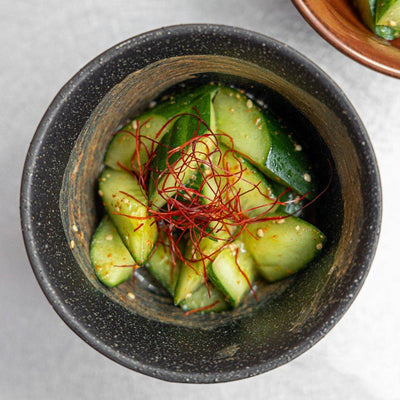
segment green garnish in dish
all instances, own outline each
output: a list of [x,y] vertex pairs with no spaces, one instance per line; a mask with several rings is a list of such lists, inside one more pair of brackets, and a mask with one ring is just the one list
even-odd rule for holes
[[388,40],[393,40],[400,37],[400,0],[353,0],[365,25],[378,36]]

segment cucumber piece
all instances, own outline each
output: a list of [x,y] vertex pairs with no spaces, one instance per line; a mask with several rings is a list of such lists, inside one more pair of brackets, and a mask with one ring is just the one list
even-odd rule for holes
[[123,165],[126,169],[138,172],[139,168],[138,158],[133,154],[136,152],[136,132],[138,125],[141,144],[139,150],[139,157],[141,166],[148,162],[150,149],[155,149],[154,140],[161,141],[162,137],[169,132],[176,120],[173,120],[160,131],[169,120],[179,113],[190,111],[192,102],[197,98],[205,93],[215,91],[215,86],[209,85],[205,85],[190,91],[186,91],[176,96],[169,96],[168,99],[159,104],[152,109],[147,111],[136,119],[126,125],[114,136],[109,145],[105,156],[104,163],[109,167],[118,170],[122,169],[118,164],[118,162]]
[[291,214],[297,217],[301,216],[303,212],[303,208],[307,202],[304,199],[300,200],[300,196],[295,193],[291,190],[285,193],[286,187],[280,184],[275,182],[271,182],[271,187],[274,194],[275,198],[278,198],[279,203],[286,203],[284,204],[279,204],[274,211],[277,213]]
[[376,12],[375,21],[376,25],[385,25],[391,28],[400,29],[400,0],[378,0],[376,4]]
[[230,88],[221,88],[216,95],[213,102],[216,116],[217,132],[224,133],[230,137],[221,134],[220,141],[231,148],[230,136],[233,140],[235,150],[239,152],[265,174],[272,179],[294,189],[298,193],[302,195],[309,193],[308,197],[312,197],[316,190],[315,180],[311,171],[309,163],[302,151],[300,146],[293,141],[284,127],[271,115],[261,111],[253,101],[238,91]]
[[210,283],[208,284],[210,295],[205,284],[203,283],[191,296],[184,300],[179,304],[184,311],[188,311],[197,309],[207,307],[213,304],[218,301],[214,306],[205,310],[200,312],[221,312],[229,309],[229,304],[225,300],[225,296],[219,291]]
[[136,151],[136,130],[139,126],[138,134],[140,139],[139,156],[141,169],[148,160],[148,154],[146,149],[150,151],[154,148],[154,143],[146,138],[155,139],[157,135],[160,131],[159,139],[169,131],[173,124],[168,125],[160,132],[161,130],[168,120],[168,118],[158,114],[156,110],[146,113],[124,126],[112,139],[107,149],[104,161],[105,165],[116,170],[124,170],[118,164],[123,165],[125,169],[139,172],[139,164],[135,153]]
[[175,265],[172,259],[170,251],[170,245],[168,239],[163,234],[161,241],[156,245],[156,249],[148,260],[146,265],[151,273],[162,286],[173,296],[174,296],[175,287],[178,279],[180,268],[180,262],[177,260]]
[[[174,196],[178,185],[178,180],[182,184],[186,184],[199,169],[199,164],[215,147],[217,143],[213,137],[205,137],[197,141],[195,144],[187,146],[183,151],[177,151],[173,154],[169,153],[170,150],[178,148],[193,138],[195,133],[200,136],[208,133],[208,126],[213,132],[215,123],[214,113],[212,105],[213,92],[209,92],[202,96],[192,103],[204,121],[208,125],[199,124],[199,119],[194,116],[181,116],[174,125],[173,129],[164,136],[161,142],[157,147],[156,154],[151,164],[151,171],[149,193],[150,202],[153,208],[158,209],[162,207],[166,202],[168,198]],[[175,174],[172,174],[167,170],[168,164],[173,167]],[[194,108],[190,113],[195,114]]]
[[[393,22],[391,24],[384,24],[376,23],[376,18],[377,0],[355,0],[354,3],[365,25],[378,36],[383,38],[387,40],[393,40],[398,37],[400,37],[400,26],[399,19],[397,20],[397,24]],[[384,3],[378,2],[381,7]]]
[[311,224],[299,218],[291,216],[280,220],[272,220],[251,224],[247,227],[249,232],[244,232],[243,236],[247,248],[253,257],[262,276],[267,280],[271,282],[288,277],[303,268],[320,253],[326,240],[325,235],[317,228]]
[[146,261],[157,239],[158,232],[156,223],[154,219],[148,217],[147,199],[143,191],[136,178],[128,172],[114,170],[106,167],[99,179],[99,193],[101,196],[105,207],[116,227],[125,245],[136,262],[141,265]]
[[109,287],[114,287],[125,281],[131,277],[133,273],[135,262],[122,241],[114,225],[107,215],[102,219],[94,234],[90,246],[90,258],[97,278],[105,285]]
[[201,256],[193,249],[193,244],[189,243],[186,247],[185,254],[185,259],[194,261],[187,261],[187,264],[182,263],[175,291],[174,300],[175,305],[180,304],[185,299],[191,296],[204,282],[204,268],[207,270],[208,265],[214,260],[218,253],[226,244],[231,234],[225,230],[220,230],[219,232],[215,231],[214,236],[219,238],[219,240],[214,240],[207,237],[203,238],[200,242]]
[[[218,176],[208,175],[207,182],[202,188],[202,193],[204,196],[204,202],[210,202],[214,197],[218,187],[220,188],[229,187],[231,190],[224,190],[224,195],[221,200],[223,204],[232,204],[233,207],[247,216],[252,217],[271,212],[276,208],[274,205],[275,198],[272,191],[271,186],[263,174],[241,156],[221,145],[220,148],[222,154],[219,158],[218,167],[214,169]],[[232,201],[238,195],[240,204],[238,205]],[[225,171],[229,171],[230,174],[236,174],[236,176],[222,176],[226,175]]]
[[393,40],[399,37],[400,37],[400,23],[399,25],[399,29],[394,29],[388,26],[382,25],[376,25],[374,30],[375,34],[387,40]]
[[250,289],[249,283],[253,284],[256,274],[256,266],[250,254],[246,249],[243,240],[237,239],[231,243],[219,253],[208,269],[208,276],[211,281],[220,291],[226,295],[229,302],[233,307],[237,307],[240,302]]

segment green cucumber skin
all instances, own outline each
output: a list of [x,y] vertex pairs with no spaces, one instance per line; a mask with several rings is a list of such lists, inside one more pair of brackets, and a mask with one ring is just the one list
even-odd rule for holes
[[[224,132],[233,139],[235,150],[246,158],[271,179],[293,188],[296,192],[302,195],[309,193],[309,198],[315,194],[316,188],[315,180],[310,169],[310,165],[303,152],[297,150],[302,148],[292,141],[285,128],[271,115],[261,111],[251,100],[236,90],[228,88],[221,88],[214,99],[214,104],[216,116],[217,132]],[[220,139],[224,145],[231,146],[228,139],[222,135]]]
[[[109,167],[118,170],[124,169],[118,165],[118,162],[123,165],[125,169],[137,171],[138,164],[135,156],[131,164],[132,156],[136,150],[136,141],[135,137],[136,131],[136,124],[141,125],[146,122],[140,130],[141,139],[148,149],[152,148],[152,141],[145,138],[155,139],[158,133],[157,141],[161,141],[163,137],[170,131],[176,121],[172,120],[160,133],[161,128],[172,118],[179,113],[191,111],[191,103],[197,98],[205,93],[215,91],[215,87],[211,85],[205,85],[190,91],[186,91],[176,96],[169,96],[168,99],[146,112],[123,127],[120,132],[115,135],[111,141],[107,149],[104,160],[104,164]],[[142,167],[148,160],[148,154],[143,146],[139,153],[140,160]]]
[[394,29],[388,26],[384,25],[376,25],[374,30],[375,34],[389,41],[400,37],[400,23],[399,25],[399,29]]
[[288,277],[305,267],[320,253],[326,240],[325,235],[317,228],[311,224],[299,218],[292,216],[286,218],[279,220],[272,220],[251,224],[247,227],[250,233],[246,232],[243,234],[246,246],[255,261],[259,271],[264,278],[271,282]]
[[[243,298],[250,290],[250,286],[246,279],[240,271],[237,264],[248,279],[251,285],[253,283],[257,272],[255,264],[250,254],[247,250],[243,241],[238,238],[222,250],[208,268],[208,276],[211,281],[222,293],[226,295],[228,301],[234,308],[237,307]],[[237,263],[235,261],[237,251]]]
[[[103,203],[111,219],[115,225],[124,243],[134,259],[139,265],[143,265],[151,252],[157,239],[158,233],[157,226],[153,218],[148,218],[147,200],[136,178],[127,172],[123,171],[117,171],[106,167],[99,179],[99,192],[102,197]],[[143,217],[143,219],[134,219],[114,213],[119,213],[137,217]],[[122,191],[133,196],[136,200],[120,192]]]
[[156,248],[146,263],[148,269],[151,273],[162,286],[169,292],[172,297],[174,296],[175,288],[179,276],[180,270],[180,262],[177,261],[175,265],[172,259],[169,246],[168,239],[164,236],[161,237],[162,242],[156,244]]
[[[110,218],[106,215],[99,224],[92,238],[90,246],[90,258],[97,278],[107,287],[114,287],[127,280],[133,275],[133,265],[136,264],[128,250],[127,250]],[[123,267],[117,267],[117,265],[128,265]]]
[[[191,266],[182,263],[178,280],[175,290],[174,301],[175,305],[179,304],[186,298],[194,293],[204,282],[204,268],[206,268],[217,255],[218,251],[223,248],[230,236],[230,234],[226,231],[221,231],[214,234],[221,239],[219,240],[213,240],[209,238],[203,238],[200,243],[200,247],[203,254],[208,256],[211,258],[203,260],[195,261],[188,263]],[[188,259],[194,258],[192,251],[192,247],[189,243],[186,247],[185,254],[185,258]]]
[[[192,139],[194,132],[198,131],[198,136],[206,134],[209,128],[213,131],[215,123],[214,113],[212,103],[212,99],[217,88],[213,91],[209,92],[193,101],[191,104],[196,109],[207,126],[201,123],[200,127],[198,118],[190,116],[182,116],[176,121],[172,130],[165,135],[156,150],[156,154],[151,164],[150,168],[152,172],[150,176],[149,198],[152,207],[159,208],[163,206],[166,201],[165,197],[160,195],[158,191],[159,187],[168,188],[176,186],[175,178],[171,174],[166,173],[167,165],[167,159],[170,165],[177,161],[176,170],[180,171],[179,177],[183,184],[189,181],[194,174],[198,171],[198,163],[194,161],[190,162],[188,166],[182,169],[178,161],[182,153],[178,153],[172,154],[168,159],[168,151],[178,147]],[[200,154],[207,151],[207,149],[211,151],[216,144],[213,139],[207,138],[197,142],[195,150],[199,152],[199,158],[205,158],[205,156],[200,156]],[[167,196],[171,197],[177,192],[173,190],[169,190]],[[193,108],[190,113],[195,114],[195,110]],[[155,186],[157,181],[158,187]]]
[[299,195],[298,195],[292,191],[286,192],[288,193],[283,194],[287,188],[279,183],[271,181],[271,186],[273,193],[274,197],[278,199],[280,203],[287,203],[285,204],[280,204],[277,208],[272,211],[276,213],[281,213],[293,215],[300,218],[303,213],[303,208],[307,202],[304,199],[299,201]]
[[181,302],[180,306],[184,311],[188,311],[208,306],[218,301],[213,307],[208,309],[200,312],[206,313],[227,311],[230,307],[229,304],[225,300],[225,296],[219,291],[210,283],[208,284],[210,295],[205,284],[203,283],[191,296]]

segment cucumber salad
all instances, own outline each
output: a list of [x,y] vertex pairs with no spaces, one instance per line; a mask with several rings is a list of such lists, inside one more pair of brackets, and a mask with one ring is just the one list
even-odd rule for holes
[[257,299],[256,278],[274,282],[291,276],[309,264],[321,251],[326,239],[320,230],[300,217],[303,209],[319,196],[313,172],[301,146],[278,120],[240,90],[209,84],[166,98],[129,123],[114,135],[108,147],[104,160],[105,167],[99,179],[99,195],[106,211],[92,238],[90,256],[97,277],[106,286],[113,287],[131,278],[137,268],[147,268],[154,277],[172,296],[174,304],[181,307],[186,313],[210,311],[217,312],[237,307],[245,296],[252,295]]

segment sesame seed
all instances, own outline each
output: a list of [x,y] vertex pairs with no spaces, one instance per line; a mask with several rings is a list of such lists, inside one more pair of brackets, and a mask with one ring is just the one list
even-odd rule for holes
[[70,242],[70,248],[73,250],[75,247],[75,242],[76,241],[72,240]]
[[229,95],[231,98],[233,96],[233,92],[230,92]]
[[296,144],[295,147],[295,151],[302,151],[302,146],[298,144]]
[[111,241],[113,239],[113,235],[110,234],[105,237],[105,238],[107,241]]
[[240,100],[241,98],[240,94],[237,93],[236,96],[236,98]]
[[279,224],[283,224],[285,221],[285,220],[283,217],[282,219],[278,219],[276,222]]
[[108,172],[106,175],[107,178],[110,178],[111,176]]
[[318,243],[316,246],[317,251],[318,250],[321,250],[323,246],[322,243]]
[[187,295],[185,297],[185,299],[187,299],[191,297],[192,295],[192,293],[191,292],[187,293]]
[[234,108],[233,107],[229,107],[229,111],[232,112],[234,112]]
[[129,200],[126,198],[124,198],[123,201],[125,204],[129,204]]
[[246,103],[246,104],[249,109],[252,108],[253,104],[253,103],[249,98]]
[[307,182],[311,182],[311,178],[310,174],[306,173],[303,175],[303,179]]
[[135,119],[132,123],[132,125],[133,129],[137,129],[138,125],[138,121],[136,120]]
[[261,121],[261,117],[260,119],[259,117],[255,119],[255,125],[258,125]]
[[397,25],[397,22],[393,20],[390,20],[389,22],[389,26],[394,27]]
[[296,231],[299,231],[300,230],[300,226],[298,225],[295,227]]
[[116,212],[120,212],[120,207],[116,206],[115,208]]
[[264,233],[263,228],[262,230],[261,228],[257,230],[257,236],[261,238],[264,237]]
[[72,227],[72,229],[74,232],[78,232],[78,227],[74,224]]
[[127,296],[130,300],[135,300],[135,296],[134,293],[130,292],[129,293],[128,291]]
[[150,108],[154,108],[156,106],[157,102],[155,101],[151,101],[149,105]]

